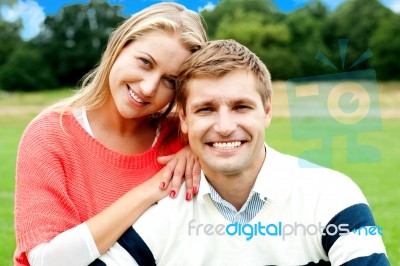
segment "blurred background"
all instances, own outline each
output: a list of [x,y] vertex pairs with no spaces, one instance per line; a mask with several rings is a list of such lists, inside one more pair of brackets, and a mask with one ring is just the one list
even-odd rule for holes
[[[344,69],[349,68],[366,49],[370,48],[374,56],[357,65],[353,70],[370,68],[375,69],[379,80],[400,80],[400,16],[396,11],[400,4],[385,5],[378,0],[326,1],[321,0],[305,1],[297,0],[284,4],[280,1],[264,0],[227,0],[208,2],[200,1],[181,1],[202,14],[207,24],[207,28],[210,39],[234,38],[256,52],[269,67],[274,80],[286,80],[291,78],[316,75],[335,72],[342,67],[340,55],[338,51],[338,39],[349,39]],[[104,0],[93,0],[78,4],[61,5],[63,1],[47,1],[58,2],[58,8],[52,4],[43,4],[33,1],[1,0],[0,25],[0,89],[4,91],[32,91],[73,86],[97,63],[111,31],[124,19],[134,12],[157,1],[116,1],[112,4]],[[331,65],[323,64],[314,58],[318,51],[330,59]],[[335,7],[331,2],[343,2]]]
[[[320,149],[327,143],[321,135],[329,135],[329,163],[322,160],[321,164],[334,168],[352,177],[365,193],[375,215],[377,224],[383,228],[385,245],[392,265],[400,265],[400,229],[397,223],[400,219],[399,209],[400,191],[398,172],[400,168],[399,138],[400,122],[400,0],[342,0],[338,1],[322,0],[288,0],[284,1],[262,0],[195,0],[176,1],[201,14],[206,23],[210,40],[232,38],[251,48],[266,64],[272,75],[274,89],[273,108],[274,120],[267,132],[268,143],[281,151],[298,156],[312,149]],[[15,248],[13,221],[13,211],[15,164],[18,142],[25,127],[43,108],[73,93],[83,76],[97,64],[110,34],[119,23],[142,8],[163,1],[149,0],[94,0],[86,1],[0,0],[0,244],[0,265],[12,265],[12,255]],[[374,160],[368,160],[369,154],[364,152],[354,155],[353,158],[363,154],[366,160],[349,160],[348,153],[352,145],[346,138],[354,127],[345,130],[309,117],[304,121],[295,116],[302,106],[291,109],[296,100],[291,93],[300,84],[318,84],[319,88],[326,78],[330,89],[355,76],[337,73],[368,73],[355,81],[366,90],[375,113],[369,113],[367,125],[357,131],[360,136],[356,142],[375,146]],[[313,134],[321,129],[330,130],[329,134]],[[351,87],[346,90],[358,94]],[[362,83],[363,78],[368,79],[368,83]],[[304,108],[314,108],[312,103]],[[312,139],[303,137],[313,135]]]

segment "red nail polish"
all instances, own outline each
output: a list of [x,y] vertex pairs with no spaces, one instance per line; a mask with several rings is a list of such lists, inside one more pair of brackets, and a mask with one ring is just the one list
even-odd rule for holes
[[161,182],[159,187],[161,188],[159,189],[164,189],[165,187],[165,182]]
[[192,197],[191,193],[186,193],[186,200],[189,201]]
[[174,198],[176,194],[177,193],[173,190],[172,189],[169,195],[171,198]]
[[193,187],[192,190],[193,195],[197,194],[198,190],[197,187]]

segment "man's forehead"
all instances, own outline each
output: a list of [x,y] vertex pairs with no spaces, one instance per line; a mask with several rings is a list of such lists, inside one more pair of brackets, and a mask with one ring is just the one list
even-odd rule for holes
[[215,97],[224,99],[232,97],[238,98],[239,97],[245,97],[247,92],[251,94],[258,92],[255,81],[254,76],[245,71],[232,71],[220,77],[210,75],[193,78],[188,82],[186,87],[187,93],[187,98],[194,98],[192,96],[205,98],[210,97],[216,98]]

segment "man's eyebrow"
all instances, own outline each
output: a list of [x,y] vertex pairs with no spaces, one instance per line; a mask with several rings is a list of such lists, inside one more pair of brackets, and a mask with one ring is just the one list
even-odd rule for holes
[[215,104],[215,100],[201,100],[196,102],[191,105],[190,109],[193,110],[206,106],[210,106]]
[[243,98],[231,101],[231,104],[234,105],[249,104],[255,104],[256,101],[252,98],[246,98],[248,97],[244,98]]
[[198,101],[194,103],[191,105],[191,109],[195,109],[203,106],[208,106],[213,104],[213,100],[206,100],[202,101]]

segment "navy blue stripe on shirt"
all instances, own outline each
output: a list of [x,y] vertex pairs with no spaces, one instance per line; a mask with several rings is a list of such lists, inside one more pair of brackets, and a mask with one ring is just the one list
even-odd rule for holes
[[[333,217],[326,226],[323,231],[322,242],[323,247],[327,255],[334,242],[340,237],[340,234],[344,232],[336,230],[336,234],[333,234],[333,230],[329,230],[329,225],[334,225],[336,229],[343,228],[343,225],[347,224],[348,226],[344,227],[350,231],[350,232],[363,226],[375,226],[375,222],[371,211],[368,205],[363,203],[359,203],[346,208]],[[328,229],[328,232],[325,231]]]
[[331,266],[331,263],[328,261],[320,260],[320,261],[316,263],[312,262],[309,263],[304,266],[315,266],[313,265],[318,266]]
[[107,266],[104,262],[97,258],[96,260],[89,264],[89,266]]
[[151,251],[147,245],[134,229],[131,226],[119,239],[117,242],[134,258],[139,265],[156,265],[155,260]]
[[381,253],[379,254],[375,253],[365,257],[359,257],[351,260],[343,264],[345,266],[356,266],[373,265],[386,266],[390,266],[390,264],[385,254]]
[[[328,261],[321,260],[316,263],[314,262],[311,262],[303,266],[331,266],[331,263]],[[267,266],[276,266],[276,264],[272,265],[264,265]]]

